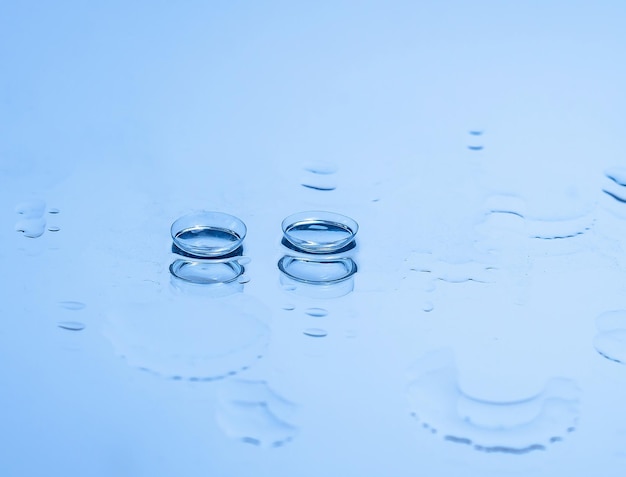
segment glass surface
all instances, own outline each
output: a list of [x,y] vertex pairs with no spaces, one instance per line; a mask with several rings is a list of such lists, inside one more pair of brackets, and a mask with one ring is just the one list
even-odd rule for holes
[[[317,477],[321,476],[622,477],[626,468],[626,155],[625,1],[561,1],[233,2],[62,1],[0,3],[0,259],[2,267],[0,311],[0,477],[60,476],[69,477]],[[193,258],[176,247],[169,229],[174,221],[194,210],[225,211],[247,224],[246,239],[225,258]],[[283,242],[282,221],[294,211],[336,211],[359,222],[357,239],[329,255],[298,251]],[[199,225],[234,230],[233,225],[196,221],[178,230]],[[283,257],[293,257],[286,269],[296,280],[276,266]]]

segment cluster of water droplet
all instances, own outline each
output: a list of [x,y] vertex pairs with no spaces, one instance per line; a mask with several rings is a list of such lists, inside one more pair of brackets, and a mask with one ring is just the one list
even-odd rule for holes
[[[37,238],[43,235],[46,229],[51,232],[58,232],[61,228],[55,225],[47,226],[47,221],[45,217],[46,207],[46,203],[42,200],[31,200],[19,203],[15,209],[16,213],[20,215],[20,219],[15,223],[15,230],[23,234],[24,237],[33,238]],[[50,208],[47,213],[55,215],[61,212],[56,208]]]

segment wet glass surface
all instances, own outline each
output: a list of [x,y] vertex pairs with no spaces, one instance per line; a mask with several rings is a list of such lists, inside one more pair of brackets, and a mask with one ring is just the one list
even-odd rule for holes
[[[0,476],[363,476],[622,476],[626,465],[626,256],[625,67],[624,61],[626,6],[621,2],[455,2],[210,4],[205,2],[108,2],[100,5],[67,1],[0,6],[0,258],[3,264],[0,347]],[[194,257],[173,246],[170,227],[177,218],[196,210],[218,211],[241,218],[248,230],[240,248],[220,257]],[[285,241],[280,222],[292,214],[312,210],[339,213],[358,222],[357,240],[327,255],[299,250]],[[325,229],[317,227],[312,234],[323,243]]]

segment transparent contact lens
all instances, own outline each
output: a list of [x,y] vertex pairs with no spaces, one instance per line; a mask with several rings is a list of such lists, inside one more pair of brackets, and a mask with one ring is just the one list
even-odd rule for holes
[[225,213],[206,211],[201,211],[188,214],[176,220],[171,227],[171,234],[175,245],[184,252],[199,257],[220,257],[228,254],[240,247],[247,233],[247,229],[244,223],[236,217]]
[[297,249],[305,252],[322,254],[335,252],[345,247],[353,241],[358,229],[358,223],[351,218],[336,213],[321,211],[310,211],[293,214],[283,220],[282,227],[285,239]]

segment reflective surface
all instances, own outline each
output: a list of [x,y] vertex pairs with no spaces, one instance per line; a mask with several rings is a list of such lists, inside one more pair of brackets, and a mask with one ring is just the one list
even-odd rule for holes
[[[5,476],[360,476],[622,476],[626,467],[625,262],[626,213],[624,120],[626,72],[623,57],[625,6],[622,2],[431,2],[209,5],[204,3],[111,2],[95,6],[72,1],[0,6],[0,56],[6,74],[0,76],[0,256],[4,269],[0,307],[0,475]],[[249,228],[242,248],[223,261],[201,262],[172,248],[171,224],[190,210],[228,210]],[[296,211],[339,211],[360,223],[355,245],[327,256],[303,253],[283,244],[282,220]],[[284,256],[289,258],[291,278],[276,266]]]

